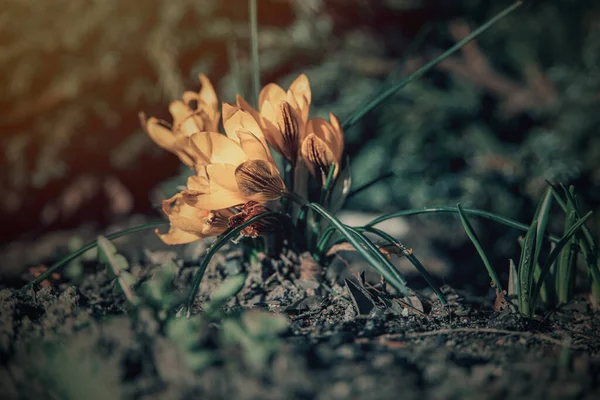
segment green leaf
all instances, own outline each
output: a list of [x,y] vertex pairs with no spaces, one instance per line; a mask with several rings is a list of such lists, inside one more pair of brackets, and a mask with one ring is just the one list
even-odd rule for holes
[[98,249],[98,257],[99,261],[106,265],[111,275],[116,278],[119,285],[129,302],[134,305],[139,304],[139,299],[132,290],[132,286],[136,283],[136,279],[128,272],[126,271],[129,266],[127,260],[121,255],[116,252],[116,249],[112,243],[106,238],[102,236],[97,237]]
[[257,7],[257,0],[249,0],[249,11],[250,33],[251,52],[252,68],[254,102],[255,102],[257,109],[259,106],[258,102],[260,87],[260,67],[258,45],[259,47],[258,40]]
[[509,261],[509,279],[508,290],[507,292],[508,296],[515,296],[519,297],[519,296],[518,273],[514,262],[511,258]]
[[522,1],[518,1],[505,9],[476,29],[463,39],[434,59],[406,78],[386,89],[366,105],[357,110],[342,123],[342,128],[345,130],[352,126],[368,113],[386,100],[397,91],[413,81],[418,79],[434,67],[440,62],[447,58],[495,24],[497,22],[509,14],[522,4]]
[[552,189],[549,187],[538,204],[532,223],[523,241],[521,256],[518,269],[519,283],[519,309],[522,314],[526,316],[531,316],[534,311],[532,306],[534,285],[534,274],[535,266],[538,262],[543,240],[544,232],[546,228],[552,203]]
[[397,290],[408,297],[410,293],[406,285],[406,280],[393,265],[380,252],[373,243],[356,230],[345,225],[317,203],[308,203],[304,206],[311,209],[323,217],[348,240],[373,268],[374,268]]
[[[577,234],[569,240],[569,241],[557,259],[556,266],[555,288],[557,295],[557,300],[558,304],[563,304],[569,302],[572,296],[576,272],[576,266],[578,242]],[[567,208],[563,235],[567,234],[570,229],[577,221],[576,211],[569,201]]]
[[[439,207],[427,207],[419,209],[412,209],[404,210],[384,215],[374,219],[365,226],[373,226],[393,218],[430,213],[458,213],[458,209],[456,207],[443,206]],[[505,225],[514,228],[527,232],[530,226],[508,218],[492,213],[476,209],[463,208],[463,212],[467,215],[482,217]],[[560,239],[549,234],[548,240],[556,242]]]
[[209,314],[217,312],[233,297],[242,289],[245,283],[247,276],[244,272],[237,275],[226,278],[217,288],[213,293],[211,299],[205,307],[205,311]]
[[[51,274],[71,261],[82,255],[87,251],[97,246],[98,244],[96,240],[95,240],[62,258],[50,267],[43,273],[21,288],[21,292],[26,292],[34,285],[48,278]],[[145,224],[127,229],[111,234],[105,236],[108,240],[113,240],[126,235],[137,232],[150,229],[154,229],[168,224],[168,222],[161,221],[163,222],[156,222]]]
[[[405,257],[412,263],[434,292],[443,305],[447,305],[447,300],[439,286],[423,265],[413,253],[405,250],[407,249],[397,240],[390,235],[383,231],[373,227],[361,227],[366,231],[373,233],[385,240],[390,244],[402,250]],[[362,228],[357,228],[358,230]]]
[[273,313],[260,310],[250,310],[243,313],[241,317],[243,323],[249,335],[250,335],[254,338],[266,339],[268,340],[278,336],[286,331],[289,327],[289,320],[286,315]]
[[540,290],[541,284],[544,280],[546,275],[550,269],[550,267],[556,260],[558,256],[563,249],[569,241],[577,232],[589,218],[593,214],[590,210],[583,218],[579,219],[559,241],[554,248],[550,253],[547,258],[542,269],[542,274],[538,283],[532,292],[531,296],[532,300],[531,301],[534,307]]
[[482,247],[478,238],[475,232],[467,218],[460,204],[458,204],[457,207],[460,218],[466,233],[469,238],[472,242],[480,256],[486,268],[491,279],[494,283],[497,290],[502,292],[502,287],[499,279],[485,252]]
[[282,214],[275,212],[267,212],[256,216],[247,221],[234,229],[228,231],[218,238],[212,245],[203,259],[193,279],[187,301],[186,311],[188,318],[191,314],[191,309],[199,289],[201,281],[208,265],[214,254],[230,240],[235,239],[243,229],[261,219],[275,216],[285,222],[289,222],[289,218]]

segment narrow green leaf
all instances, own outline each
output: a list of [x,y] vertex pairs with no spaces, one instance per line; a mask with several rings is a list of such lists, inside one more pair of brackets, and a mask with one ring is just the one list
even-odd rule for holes
[[[87,251],[99,245],[95,239],[94,241],[90,242],[76,251],[72,252],[55,263],[43,273],[21,288],[21,292],[25,292],[28,290],[34,285],[48,278],[51,274],[57,270],[83,254]],[[168,222],[163,221],[161,222],[155,222],[141,225],[110,234],[105,236],[108,240],[113,240],[126,235],[145,230],[157,228],[168,224]]]
[[398,270],[389,261],[386,257],[381,254],[374,244],[358,231],[343,224],[320,205],[316,203],[308,203],[304,205],[322,216],[347,239],[365,259],[374,268],[397,290],[404,295],[408,295],[409,291],[407,287],[405,278],[401,276]]
[[348,195],[346,199],[349,199],[353,197],[374,185],[384,180],[397,175],[395,172],[388,172],[370,181],[351,191]]
[[475,232],[467,218],[461,205],[459,203],[457,207],[460,218],[466,233],[469,238],[472,242],[480,256],[486,268],[491,279],[494,283],[497,290],[502,292],[502,286],[494,268],[493,267],[481,245],[479,240]]
[[535,218],[523,240],[521,253],[517,272],[518,272],[519,295],[518,302],[520,312],[524,315],[529,316],[531,315],[530,299],[531,297],[531,284],[529,280],[532,273],[534,263],[535,241],[535,237],[537,230],[537,224]]
[[509,277],[508,290],[507,292],[508,296],[517,296],[518,299],[519,297],[518,273],[516,267],[516,266],[513,260],[511,258],[509,261]]
[[[443,206],[439,207],[429,207],[418,209],[412,209],[404,210],[384,215],[373,220],[364,226],[373,226],[393,218],[422,214],[433,213],[458,213],[458,209],[456,207]],[[524,224],[514,220],[492,213],[476,209],[463,208],[463,212],[468,215],[476,216],[488,219],[525,232],[529,230],[529,225]],[[555,242],[559,240],[556,236],[548,235],[548,240]]]
[[[588,268],[593,281],[600,284],[600,254],[596,243],[591,232],[587,226],[583,225],[581,231],[575,234],[577,235],[579,248],[583,253],[586,265]],[[568,190],[564,185],[560,184],[561,188],[565,195],[567,202],[574,211],[577,218],[581,218],[581,214],[579,208],[578,200],[573,187],[571,186]]]
[[544,281],[545,277],[549,270],[551,265],[555,262],[558,256],[563,249],[569,242],[569,241],[577,232],[589,218],[594,213],[590,210],[584,217],[578,220],[560,240],[556,243],[556,247],[551,251],[546,260],[542,269],[542,274],[537,286],[534,289],[532,293],[532,304],[534,307],[538,296],[541,284]]
[[502,11],[485,23],[476,29],[463,39],[418,70],[406,78],[388,88],[375,98],[368,104],[355,112],[342,123],[342,128],[345,130],[352,126],[368,113],[386,100],[397,91],[413,81],[418,79],[442,61],[456,52],[472,40],[483,33],[497,22],[509,14],[522,4],[522,1],[518,1]]
[[435,281],[415,255],[408,251],[403,251],[407,249],[400,242],[387,233],[374,227],[361,228],[376,235],[377,235],[388,242],[390,244],[402,250],[405,257],[412,263],[434,292],[443,305],[447,305],[447,300],[440,288]]
[[[557,300],[558,304],[562,304],[566,303],[571,299],[575,280],[578,240],[577,235],[574,235],[569,241],[559,256],[556,262],[556,267],[555,288],[557,295]],[[569,202],[566,214],[563,235],[567,234],[570,228],[577,222],[576,211]]]
[[253,88],[254,100],[258,109],[259,105],[258,103],[260,88],[260,67],[258,45],[258,34],[257,11],[257,0],[249,0],[250,35],[252,67],[253,77]]
[[202,261],[193,279],[187,301],[187,311],[186,311],[188,318],[191,314],[191,308],[196,297],[203,277],[207,267],[214,254],[230,240],[235,239],[243,229],[261,219],[274,216],[282,220],[287,221],[287,217],[285,215],[275,212],[267,212],[262,214],[261,214],[254,217],[237,227],[225,233],[216,240],[211,246]]
[[539,262],[539,256],[543,242],[543,238],[548,220],[552,202],[552,192],[550,186],[538,204],[532,223],[523,241],[523,246],[518,269],[520,290],[519,307],[522,314],[526,316],[531,316],[534,311],[532,307],[535,265]]

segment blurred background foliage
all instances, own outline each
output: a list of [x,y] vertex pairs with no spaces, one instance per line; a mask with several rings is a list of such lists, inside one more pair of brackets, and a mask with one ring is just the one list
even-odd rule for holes
[[[132,213],[158,215],[153,206],[159,197],[150,194],[159,182],[178,174],[178,161],[152,144],[138,126],[138,111],[168,119],[167,102],[180,96],[184,89],[198,89],[197,74],[203,71],[214,81],[222,101],[234,101],[235,92],[250,95],[248,8],[246,0],[188,0],[125,2],[115,0],[55,1],[5,0],[0,17],[0,138],[4,155],[0,160],[0,215],[5,222],[0,240],[5,243],[19,236],[66,228],[92,221],[99,227]],[[530,1],[419,81],[409,85],[346,132],[355,187],[391,170],[396,175],[354,198],[347,207],[361,211],[388,212],[403,208],[457,204],[485,209],[527,222],[547,180],[574,183],[588,206],[600,211],[600,6],[595,0]],[[312,116],[325,116],[330,110],[342,119],[388,84],[411,73],[511,2],[399,0],[259,0],[259,40],[263,84],[274,80],[286,85],[300,72],[308,74],[313,90]],[[516,244],[513,232],[490,227],[482,241],[497,244],[499,254]],[[447,229],[440,232],[440,238],[459,237],[454,246],[467,245],[457,218],[448,218]]]

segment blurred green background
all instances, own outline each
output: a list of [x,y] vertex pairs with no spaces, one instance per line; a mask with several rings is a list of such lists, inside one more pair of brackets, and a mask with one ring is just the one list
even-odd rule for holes
[[[160,182],[179,173],[178,160],[155,146],[138,127],[138,111],[168,119],[167,102],[180,96],[184,89],[198,89],[197,74],[204,71],[214,82],[221,101],[233,101],[236,92],[250,96],[251,67],[249,57],[248,5],[245,0],[187,0],[126,2],[114,0],[54,0],[50,3],[31,0],[4,0],[0,17],[0,138],[3,155],[0,160],[0,216],[3,222],[0,242],[34,238],[45,232],[71,228],[90,222],[99,228],[133,214],[157,215],[153,190]],[[412,83],[345,133],[356,187],[390,170],[398,174],[348,202],[349,209],[380,213],[406,208],[457,204],[484,209],[527,222],[547,180],[575,184],[588,207],[598,210],[600,199],[600,3],[592,0],[530,1],[418,82]],[[287,85],[300,71],[308,74],[313,92],[312,116],[325,116],[330,111],[343,119],[381,89],[422,66],[507,5],[509,1],[343,0],[258,0],[262,83],[276,81]],[[435,217],[433,239],[452,254],[462,254],[468,244],[455,217]],[[486,223],[482,240],[500,259],[516,247],[515,232]],[[416,219],[428,225],[432,216]]]

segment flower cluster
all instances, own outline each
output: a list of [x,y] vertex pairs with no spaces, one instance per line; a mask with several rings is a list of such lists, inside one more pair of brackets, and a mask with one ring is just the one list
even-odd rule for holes
[[[215,90],[206,76],[202,74],[198,77],[202,85],[200,92],[185,92],[182,99],[171,102],[169,110],[173,118],[173,124],[140,114],[141,124],[153,141],[163,148],[177,155],[183,163],[194,169],[195,174],[188,179],[186,189],[163,202],[163,210],[170,220],[170,229],[166,234],[157,233],[166,244],[188,243],[209,236],[216,236],[267,209],[262,206],[289,194],[293,188],[287,188],[269,149],[269,145],[289,162],[292,168],[305,168],[324,185],[331,166],[335,165],[334,178],[339,174],[343,145],[343,132],[337,119],[331,113],[328,121],[321,118],[308,119],[311,100],[311,91],[308,79],[303,73],[291,85],[287,91],[272,82],[261,89],[257,111],[238,94],[236,104],[222,103],[221,112]],[[254,237],[270,229],[263,222],[241,232]],[[225,135],[217,132],[221,114]]]

